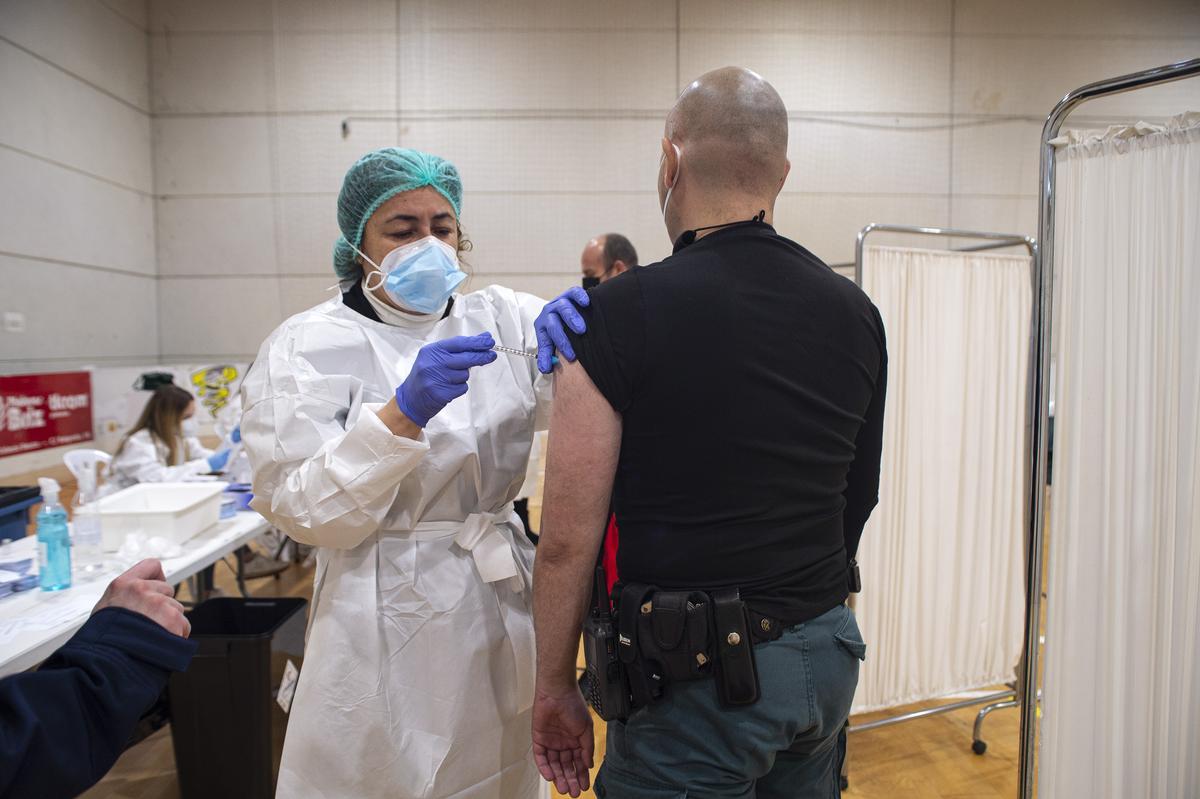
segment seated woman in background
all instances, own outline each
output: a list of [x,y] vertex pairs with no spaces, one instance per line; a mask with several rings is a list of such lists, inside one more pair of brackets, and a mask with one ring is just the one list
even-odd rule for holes
[[[115,488],[122,489],[144,482],[179,482],[221,471],[229,461],[231,450],[226,447],[216,451],[205,448],[198,439],[194,421],[195,399],[189,391],[173,384],[165,384],[156,388],[133,428],[122,438],[109,468],[110,479]],[[244,546],[238,552],[242,565],[242,574],[245,579],[255,579],[275,575],[287,569],[287,562],[265,557]],[[207,595],[212,589],[212,566],[202,571],[202,589]],[[235,427],[232,438],[234,443],[240,442],[240,430]]]
[[195,400],[189,391],[169,383],[155,390],[134,427],[124,436],[114,455],[110,470],[111,479],[119,490],[143,482],[176,482],[219,471],[226,466],[231,450],[225,449],[215,452],[202,446],[195,434],[194,423],[188,425],[195,412]]

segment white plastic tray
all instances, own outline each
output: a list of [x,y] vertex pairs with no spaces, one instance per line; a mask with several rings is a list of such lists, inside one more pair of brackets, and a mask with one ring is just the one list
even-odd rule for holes
[[112,552],[118,551],[127,536],[135,533],[150,537],[160,536],[180,544],[218,522],[223,492],[228,484],[222,482],[142,483],[100,499],[98,505],[102,527],[102,543],[105,551]]

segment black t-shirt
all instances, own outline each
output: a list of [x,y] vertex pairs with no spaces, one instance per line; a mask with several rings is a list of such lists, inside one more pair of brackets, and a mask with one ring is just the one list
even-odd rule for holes
[[816,617],[847,597],[847,566],[877,499],[886,371],[885,338],[878,311],[859,288],[765,223],[744,223],[711,233],[658,264],[634,269],[591,290],[587,334],[571,337],[579,359],[600,392],[623,417],[623,433],[613,501],[621,536],[617,565],[622,580],[673,589],[737,587],[754,608],[792,624]]

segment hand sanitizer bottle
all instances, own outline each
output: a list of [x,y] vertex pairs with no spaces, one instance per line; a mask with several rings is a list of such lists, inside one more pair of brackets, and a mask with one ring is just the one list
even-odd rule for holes
[[55,591],[69,588],[71,584],[71,564],[70,541],[66,511],[58,502],[60,487],[56,480],[40,477],[39,482],[43,498],[43,505],[36,518],[38,548],[39,552],[39,579],[42,591]]

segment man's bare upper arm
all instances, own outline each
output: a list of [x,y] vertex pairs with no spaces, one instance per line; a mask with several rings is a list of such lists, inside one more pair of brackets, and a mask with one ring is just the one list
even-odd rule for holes
[[557,371],[550,429],[544,502],[543,539],[539,545],[539,557],[580,546],[597,546],[607,520],[613,482],[620,448],[622,425],[621,417],[599,391],[581,365],[567,362]]

